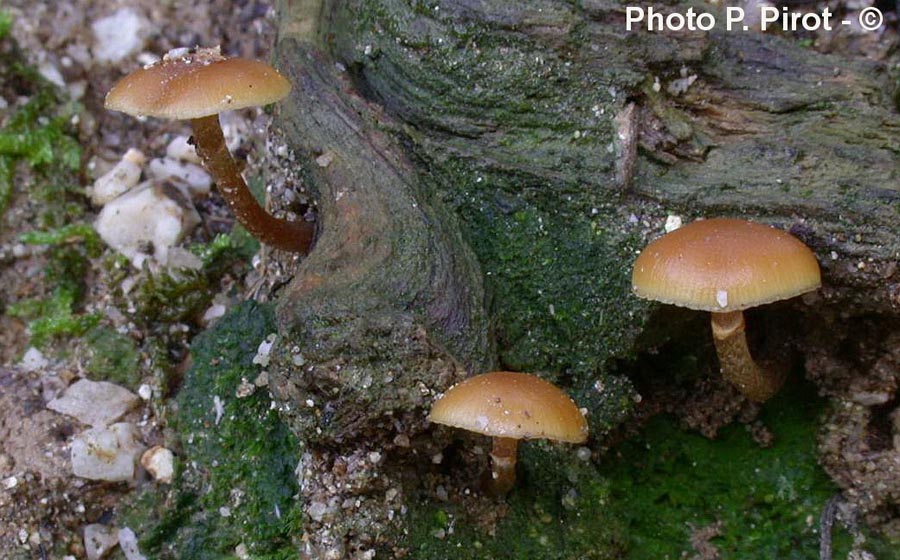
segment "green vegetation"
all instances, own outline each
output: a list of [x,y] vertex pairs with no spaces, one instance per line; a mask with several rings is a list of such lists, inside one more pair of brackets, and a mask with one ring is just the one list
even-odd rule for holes
[[23,161],[37,174],[36,187],[28,194],[43,203],[39,227],[52,228],[59,227],[82,213],[82,206],[71,203],[70,195],[78,193],[80,189],[77,174],[81,167],[81,150],[72,128],[72,121],[81,108],[66,101],[56,87],[42,78],[34,69],[22,63],[22,54],[12,47],[8,47],[0,53],[0,81],[25,85],[25,90],[19,93],[29,95],[28,101],[19,107],[6,121],[0,133],[0,214],[6,210],[12,198],[17,162]]
[[49,297],[22,300],[7,307],[6,313],[27,321],[33,346],[43,347],[55,336],[79,336],[97,324],[101,317],[91,313],[78,313],[77,308],[83,296],[83,279],[89,265],[89,258],[98,255],[101,248],[99,239],[89,224],[74,223],[51,230],[26,232],[20,238],[23,243],[49,246],[47,266],[43,269],[45,284],[53,287]]
[[137,388],[141,378],[140,357],[136,344],[133,339],[107,326],[98,326],[89,331],[85,336],[84,340],[88,354],[85,366],[86,370],[92,379],[110,381],[133,389]]
[[[197,336],[192,347],[193,365],[187,373],[176,400],[178,405],[173,421],[180,443],[177,478],[167,493],[158,488],[147,489],[133,507],[123,514],[125,524],[135,528],[142,537],[141,551],[153,558],[189,558],[197,560],[231,557],[239,544],[243,544],[254,559],[295,558],[297,553],[290,540],[299,533],[300,511],[293,497],[297,491],[294,470],[299,461],[299,444],[271,407],[267,390],[259,390],[244,398],[236,398],[236,392],[243,379],[252,380],[260,369],[251,363],[260,342],[274,330],[273,307],[247,302],[230,312],[213,328]],[[221,415],[216,414],[216,397],[222,401]]]
[[[486,532],[485,525],[502,504],[485,501],[478,507],[452,501],[444,503],[426,499],[414,503],[407,514],[408,530],[400,540],[399,545],[409,549],[409,556],[418,560],[442,560],[448,558],[463,560],[514,560],[524,558],[539,560],[597,560],[618,557],[620,528],[616,519],[606,513],[612,488],[591,463],[576,459],[573,447],[554,447],[537,441],[521,446],[519,472],[516,486],[506,499],[509,509],[497,525],[493,536]],[[479,510],[485,518],[479,518]]]
[[[787,560],[817,560],[819,556],[819,517],[827,501],[839,491],[816,462],[816,426],[825,405],[805,383],[793,384],[767,404],[760,418],[776,437],[771,448],[760,448],[743,425],[728,425],[714,441],[679,428],[670,416],[651,417],[641,433],[609,451],[599,467],[577,460],[572,450],[531,441],[521,449],[519,482],[506,500],[508,509],[491,535],[471,504],[422,499],[411,506],[408,517],[409,531],[400,541],[417,560],[456,558],[467,560],[507,559],[558,560],[625,558],[632,560],[674,560],[698,554],[691,539],[717,547],[721,558],[767,558]],[[834,558],[846,558],[854,540],[838,521],[833,528]],[[876,537],[866,534],[865,549],[886,560],[900,559],[897,551]],[[697,538],[708,529],[708,539]]]
[[[502,508],[501,504],[483,504],[484,509],[472,509],[466,504],[422,500],[412,505],[407,515],[408,531],[400,540],[400,545],[409,548],[410,557],[419,560],[442,560],[450,558],[462,560],[597,560],[615,558],[621,549],[619,522],[607,512],[612,488],[608,481],[600,476],[592,464],[576,459],[572,447],[554,448],[541,442],[529,442],[520,449],[520,476],[517,485],[507,498],[508,512],[497,524],[494,536],[488,535],[482,527],[494,513],[486,511]],[[478,510],[486,514],[484,519],[478,519]]]
[[[621,523],[628,558],[654,560],[683,558],[695,552],[691,544],[691,534],[717,523],[721,524],[718,534],[709,540],[725,558],[819,559],[819,517],[827,500],[838,491],[816,462],[816,424],[824,403],[811,397],[815,392],[805,384],[794,384],[766,404],[761,419],[774,435],[774,444],[769,448],[759,448],[743,425],[730,425],[714,440],[680,430],[667,415],[652,418],[639,436],[630,439],[611,452],[611,460],[600,470],[612,487],[608,513]],[[844,532],[835,530],[835,558],[846,557],[851,538]]]

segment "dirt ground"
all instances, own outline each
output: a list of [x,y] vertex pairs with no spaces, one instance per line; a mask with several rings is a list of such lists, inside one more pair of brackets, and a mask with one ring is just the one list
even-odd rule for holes
[[[13,0],[2,6],[12,17],[11,36],[28,59],[44,76],[67,89],[72,99],[84,105],[76,127],[85,169],[81,187],[86,186],[120,160],[126,149],[137,148],[150,158],[162,156],[172,136],[190,134],[186,123],[136,119],[103,109],[104,95],[118,79],[173,48],[220,45],[225,55],[265,59],[275,37],[272,6],[255,0],[205,0],[197,2],[158,2],[147,0],[74,0],[56,1]],[[90,481],[73,477],[69,458],[72,435],[85,428],[74,419],[47,409],[45,403],[84,371],[84,355],[71,346],[44,351],[51,363],[32,372],[19,364],[30,343],[25,321],[0,315],[0,365],[0,403],[0,558],[49,558],[63,551],[75,558],[84,558],[83,526],[108,519],[116,503],[129,497],[129,484]],[[36,228],[36,209],[27,199],[27,186],[34,180],[25,169],[20,173],[5,222],[14,226],[0,228],[0,298],[4,304],[47,295],[53,287],[43,284],[41,273],[47,262],[42,251],[24,247],[16,241],[22,233]],[[124,9],[138,18],[136,44],[117,61],[98,61],[97,53],[103,48],[91,24]],[[196,204],[204,224],[191,239],[207,242],[215,233],[230,230],[232,220],[217,194]],[[111,298],[96,269],[88,272],[85,308],[110,315]],[[146,444],[163,438],[152,407],[145,400],[130,416],[139,426]],[[197,326],[172,324],[170,328],[187,334],[166,339],[170,354],[185,355],[190,337]],[[267,125],[267,116],[256,110],[237,113],[232,125],[247,130]],[[120,318],[111,322],[137,340],[149,336]],[[0,111],[3,118],[27,99],[17,99],[4,87],[8,107]],[[242,286],[243,279],[233,275],[222,282]],[[137,377],[149,379],[145,361]],[[249,146],[240,146],[237,153],[246,157]]]

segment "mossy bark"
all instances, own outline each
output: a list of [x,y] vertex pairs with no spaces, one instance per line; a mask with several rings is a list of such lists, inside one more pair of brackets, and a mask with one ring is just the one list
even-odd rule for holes
[[[824,267],[829,301],[864,303],[866,309],[888,314],[897,311],[897,278],[890,268],[900,249],[899,119],[891,100],[893,83],[882,65],[819,54],[786,38],[747,32],[664,34],[624,31],[622,4],[610,2],[440,2],[424,4],[384,1],[285,2],[277,60],[296,85],[279,118],[291,143],[310,157],[325,156],[328,166],[309,165],[309,178],[318,195],[322,237],[281,300],[281,328],[303,355],[304,367],[284,367],[278,395],[302,403],[311,395],[332,404],[332,418],[350,413],[345,426],[369,424],[342,403],[364,401],[381,390],[360,390],[388,377],[387,395],[424,387],[438,391],[454,378],[456,365],[479,370],[494,361],[489,334],[496,340],[497,358],[508,368],[541,371],[556,380],[563,373],[581,393],[611,359],[631,352],[647,307],[627,296],[631,259],[668,211],[686,216],[739,215],[789,228],[815,249]],[[362,416],[378,415],[405,406],[391,397]],[[393,377],[415,370],[411,377],[394,384]],[[636,160],[632,147],[616,144],[639,141]]]
[[[848,313],[890,325],[900,312],[900,282],[895,264],[900,251],[899,117],[892,100],[896,81],[882,64],[817,53],[787,37],[749,32],[650,33],[624,30],[624,4],[607,1],[506,1],[283,0],[276,63],[296,85],[277,118],[291,145],[307,156],[306,175],[318,198],[321,238],[280,299],[278,318],[281,336],[272,385],[300,439],[334,448],[349,440],[389,441],[399,432],[418,433],[430,396],[464,374],[494,366],[533,372],[562,383],[589,412],[592,433],[599,435],[631,410],[633,391],[625,377],[612,375],[610,365],[641,350],[652,307],[630,296],[630,269],[636,252],[660,232],[667,213],[684,217],[741,216],[791,230],[815,250],[824,270],[820,295],[790,304],[800,325],[819,324],[802,343],[827,348],[833,340],[823,329]],[[671,12],[687,6],[656,6]]]

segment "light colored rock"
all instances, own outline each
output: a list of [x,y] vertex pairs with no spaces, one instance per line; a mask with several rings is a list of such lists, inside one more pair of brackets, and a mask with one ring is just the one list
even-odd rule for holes
[[145,383],[140,386],[138,390],[138,394],[141,399],[145,401],[149,401],[153,394],[152,387],[148,384]]
[[200,218],[189,197],[182,189],[170,183],[147,182],[117,198],[104,206],[94,224],[95,230],[108,245],[128,258],[138,270],[149,258],[154,265],[168,266],[169,250],[180,242],[182,238],[200,222]]
[[201,160],[194,146],[189,143],[189,136],[184,135],[180,135],[173,138],[166,147],[166,156],[169,158],[189,163],[197,164],[201,164]]
[[132,529],[126,527],[119,530],[118,535],[118,542],[127,560],[146,560],[146,557],[141,554],[138,545],[138,538]]
[[127,412],[137,405],[139,401],[139,397],[127,389],[109,382],[97,382],[86,379],[81,379],[68,387],[60,397],[52,400],[47,404],[47,408],[73,417],[85,424],[95,427],[105,427],[118,420]]
[[118,531],[116,528],[101,524],[91,524],[84,527],[84,534],[83,532],[85,553],[88,560],[98,560],[107,556],[118,543]]
[[29,347],[26,351],[19,365],[27,372],[31,372],[43,370],[48,367],[49,361],[44,356],[41,351],[33,347]]
[[252,363],[265,367],[269,365],[272,348],[277,338],[277,334],[271,333],[258,346],[257,354],[253,358]]
[[171,484],[174,473],[174,455],[171,450],[158,445],[156,445],[144,452],[141,458],[141,464],[153,478],[159,482],[166,484]]
[[83,432],[74,438],[71,447],[72,468],[75,475],[82,478],[117,482],[134,481],[137,461],[143,449],[139,439],[139,433],[135,425],[130,423],[118,423],[106,428],[93,428]]
[[142,49],[151,30],[150,23],[133,8],[129,7],[123,7],[110,15],[96,20],[91,24],[94,40],[92,51],[96,62],[116,64]]
[[207,327],[223,316],[224,316],[227,309],[225,305],[218,303],[213,303],[204,313],[200,320],[201,325]]
[[202,198],[209,194],[212,184],[212,180],[209,174],[199,165],[180,161],[172,158],[156,158],[150,161],[148,172],[151,177],[162,180],[173,178],[182,181],[187,187],[190,194],[195,198]]
[[146,156],[139,150],[130,147],[125,153],[120,161],[94,182],[90,195],[92,203],[97,206],[102,206],[120,196],[138,184],[143,166],[146,162]]

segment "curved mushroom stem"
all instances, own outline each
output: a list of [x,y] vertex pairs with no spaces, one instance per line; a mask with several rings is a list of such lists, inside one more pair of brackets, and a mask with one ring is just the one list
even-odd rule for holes
[[746,340],[744,316],[742,311],[719,313],[713,312],[711,320],[714,339],[722,374],[725,379],[733,384],[746,396],[755,402],[764,402],[775,394],[783,384],[785,377],[783,372],[770,371],[759,366],[751,356]]
[[515,470],[517,459],[517,455],[518,439],[498,437],[492,437],[492,450],[490,454],[491,460],[491,477],[489,485],[489,491],[494,494],[499,496],[507,494],[514,486],[516,477]]
[[260,242],[278,249],[304,254],[308,253],[314,234],[314,225],[305,221],[289,221],[273,217],[261,207],[250,191],[241,175],[239,167],[227,149],[217,114],[191,120],[195,146],[198,154],[215,181],[222,196],[228,204],[238,221]]

